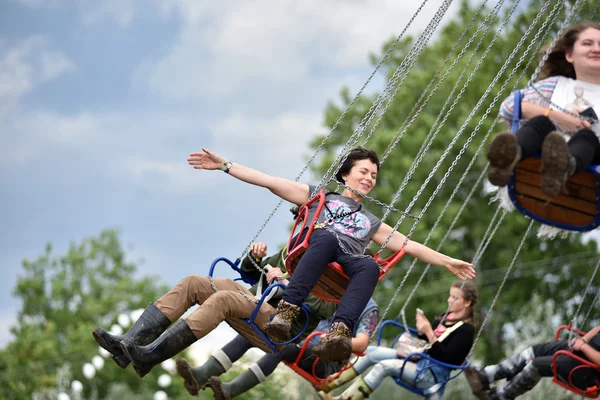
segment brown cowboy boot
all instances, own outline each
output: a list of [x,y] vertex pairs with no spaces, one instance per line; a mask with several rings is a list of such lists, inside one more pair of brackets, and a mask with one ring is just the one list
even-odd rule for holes
[[573,174],[575,165],[571,160],[567,144],[561,133],[557,131],[553,131],[546,136],[542,148],[542,155],[541,159],[542,163],[541,171],[542,179],[541,188],[544,194],[551,197],[560,195],[569,176]]
[[272,320],[264,326],[265,331],[271,340],[277,342],[284,342],[290,339],[291,331],[291,322],[300,314],[300,307],[295,305],[290,304],[282,300],[279,301],[277,309],[277,313]]
[[489,145],[487,156],[489,162],[488,175],[488,179],[490,183],[496,186],[502,187],[508,184],[514,168],[521,158],[521,149],[517,142],[515,134],[509,131],[505,131],[496,135]]
[[490,390],[490,383],[488,378],[486,374],[482,371],[476,368],[472,367],[468,367],[464,372],[467,380],[471,388],[474,395],[481,400],[487,399],[486,391]]
[[334,322],[331,328],[318,344],[313,347],[313,354],[318,357],[321,361],[328,362],[347,362],[352,354],[352,333],[348,327],[342,322]]

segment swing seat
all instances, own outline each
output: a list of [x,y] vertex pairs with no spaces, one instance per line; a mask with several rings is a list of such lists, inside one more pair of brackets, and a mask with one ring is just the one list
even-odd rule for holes
[[[584,171],[578,173],[569,178],[562,193],[555,197],[550,197],[541,192],[541,160],[537,156],[524,159],[518,163],[514,170],[508,185],[508,194],[515,207],[522,213],[540,223],[565,230],[583,232],[595,229],[600,225],[600,165],[591,165]],[[518,130],[521,117],[521,105],[522,93],[518,89],[515,93],[512,127],[513,133]]]
[[296,373],[309,382],[318,390],[327,382],[338,378],[342,373],[350,368],[355,364],[359,357],[365,354],[354,354],[358,356],[353,361],[346,364],[342,369],[331,375],[325,378],[321,378],[316,375],[316,367],[320,359],[316,357],[312,365],[312,369],[310,373],[301,368],[299,364],[302,359],[303,358],[309,344],[314,337],[325,333],[316,331],[310,334],[304,341],[299,353],[294,362],[282,361]]
[[[305,322],[304,326],[296,336],[285,342],[276,342],[271,340],[266,333],[259,328],[255,323],[255,319],[260,309],[266,298],[272,290],[276,290],[280,287],[285,290],[286,286],[283,283],[277,282],[268,286],[261,296],[249,318],[238,318],[232,317],[224,319],[236,332],[243,336],[255,346],[267,353],[276,353],[288,344],[297,340],[305,331],[308,325],[308,313],[312,312],[304,303],[300,308],[305,314]],[[239,259],[234,262],[232,262],[226,258],[222,257],[216,259],[212,264],[208,275],[212,278],[216,264],[221,260],[229,265],[243,277],[235,280],[243,279],[246,282],[244,278],[249,279],[255,283],[256,281],[250,278],[237,267],[240,261]]]
[[600,166],[590,166],[587,170],[576,174],[569,178],[563,191],[559,196],[551,197],[544,194],[541,189],[541,159],[532,157],[523,160],[516,166],[508,186],[508,191],[511,201],[520,212],[541,223],[561,229],[566,230],[583,232],[595,229],[600,225]]
[[[552,381],[556,384],[576,394],[586,398],[598,398],[600,395],[600,366],[574,354],[573,349],[567,350],[560,350],[554,354],[552,362],[553,377]],[[566,379],[560,376],[558,370],[558,357],[566,357],[580,364],[571,371]],[[584,389],[578,387],[574,384],[574,380],[578,374],[596,376],[594,385]],[[572,324],[559,327],[554,338],[558,341],[562,330],[566,330],[571,331],[581,336],[585,336],[585,332],[572,328]]]
[[[410,354],[405,358],[399,375],[393,379],[397,384],[415,394],[425,397],[429,396],[434,393],[439,393],[441,398],[445,390],[447,383],[457,377],[466,369],[470,366],[470,361],[466,360],[462,365],[455,365],[442,362],[431,357],[426,353],[415,352]],[[420,375],[435,365],[442,367],[449,371],[448,378],[426,389],[417,388],[416,384]],[[406,363],[410,361],[413,357],[429,360],[430,364],[422,368],[418,368],[412,383],[405,382],[401,379]],[[414,336],[418,336],[418,331],[412,327],[407,327],[396,320],[386,320],[379,327],[377,345],[381,346],[382,333],[384,327],[390,325],[394,327],[403,329],[404,331],[409,332]],[[402,332],[393,339],[390,347],[394,348]]]
[[[297,218],[292,229],[288,243],[288,253],[285,263],[289,275],[292,276],[295,269],[304,253],[308,247],[310,238],[315,228],[314,227],[323,208],[326,200],[324,189],[323,189],[306,203],[300,207]],[[349,283],[349,278],[339,263],[333,262],[328,265],[311,293],[322,300],[337,304],[339,303]],[[379,266],[379,281],[383,278],[389,269],[401,259],[405,252],[405,247],[383,260],[379,260],[379,254],[374,257]],[[311,222],[306,220],[310,206],[318,201],[317,210]],[[304,231],[307,227],[309,229],[302,242],[299,234],[295,241],[294,239],[296,234]],[[300,224],[300,229],[297,229]]]

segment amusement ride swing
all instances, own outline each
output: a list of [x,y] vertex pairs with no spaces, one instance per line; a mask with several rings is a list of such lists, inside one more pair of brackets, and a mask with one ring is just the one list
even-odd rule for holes
[[[508,65],[516,56],[517,52],[525,43],[525,38],[532,33],[533,27],[550,6],[550,0],[548,0],[538,14],[504,64],[482,97],[456,135],[419,190],[417,194],[405,211],[398,211],[392,206],[400,196],[402,191],[426,153],[464,91],[465,87],[470,83],[481,62],[478,63],[451,106],[447,108],[452,95],[448,99],[417,155],[400,188],[388,206],[366,196],[362,196],[375,202],[386,209],[386,213],[382,219],[383,221],[391,210],[399,212],[402,216],[393,228],[395,231],[406,216],[415,219],[414,225],[406,237],[408,241],[416,226],[436,195],[443,185],[481,126],[482,122],[489,114],[505,89],[507,84],[535,45],[539,49],[544,38],[549,31],[548,25],[549,21],[554,22],[560,9],[564,4],[558,2],[551,11],[532,41],[527,47],[508,78],[503,84],[500,90],[473,131],[449,169],[444,176],[425,207],[416,218],[409,214],[410,210],[447,155],[465,129],[468,123],[482,104],[484,98],[490,93],[491,89],[498,81],[501,75],[506,69]],[[364,141],[366,143],[373,133],[378,123],[387,109],[402,83],[421,52],[439,21],[440,17],[446,10],[450,2],[445,2],[440,9],[428,27],[404,59],[386,86],[356,130],[346,143],[337,159],[331,166],[317,187],[319,189],[325,186],[324,183],[328,182],[327,177],[334,176],[336,171],[332,172],[335,165],[340,165],[346,157],[342,156],[346,150],[354,145],[359,141],[366,126],[370,124],[375,115],[379,115],[379,118]],[[316,203],[320,212],[326,205],[326,195],[322,189],[314,194],[307,204],[302,206],[297,220],[292,231],[288,245],[289,252],[286,261],[286,266],[291,276],[299,258],[308,245],[308,238],[315,226],[317,215],[313,221],[306,221],[305,217],[309,206]],[[322,299],[332,302],[339,302],[347,283],[347,277],[340,266],[334,264],[329,266],[327,272],[322,275],[312,294]],[[295,340],[296,338],[284,343],[274,343],[252,323],[256,311],[250,319],[227,319],[228,323],[236,330],[260,348],[269,352],[278,351],[282,346]],[[458,57],[438,83],[431,91],[425,100],[425,95],[431,84],[427,88],[411,112],[412,117],[409,122],[404,124],[395,136],[382,159],[382,164],[394,147],[409,128],[425,105],[457,62],[483,27],[480,26]],[[469,364],[468,360],[462,365],[441,365],[457,372],[446,381],[442,382],[427,390],[416,389],[415,385],[411,385],[396,379],[397,383],[405,388],[423,396],[427,396],[434,392],[442,393],[448,381],[459,375]],[[499,207],[492,220],[476,254],[473,264],[477,263],[495,234],[506,213],[507,212]],[[492,126],[482,140],[478,149],[438,218],[424,244],[431,238],[433,232],[437,227],[443,216],[471,168],[486,142],[496,122]],[[402,33],[392,45],[363,87],[342,114],[327,136],[304,168],[297,180],[308,167],[328,139],[362,92],[373,76],[382,64],[405,31]],[[534,221],[548,223],[548,219],[542,219],[536,214],[519,209],[525,214],[533,218],[521,242],[505,275],[501,285],[490,307],[490,311],[496,302],[510,272],[515,264],[526,237],[532,229]],[[404,324],[399,323],[400,316],[395,320],[382,321],[379,327],[378,342],[381,338],[381,334],[383,326],[396,326],[411,331],[406,322],[405,311],[408,300],[412,297],[430,267],[428,264],[401,311]],[[383,260],[378,259],[379,254],[387,242],[382,245],[376,256],[380,269],[380,280],[387,272],[404,255],[404,248]],[[305,372],[298,367],[298,362],[305,350],[307,339],[295,363],[288,363],[297,373],[312,383],[315,387],[319,387],[324,380]],[[555,382],[561,386],[578,394],[598,397],[598,388],[590,388],[583,390],[575,387],[569,382],[560,381],[555,377]],[[442,245],[452,230],[458,218],[476,189],[482,181],[486,171],[484,170],[479,177],[455,218],[438,248]],[[382,319],[384,318],[398,294],[403,287],[417,260],[415,259],[406,274],[384,313]],[[301,231],[308,227],[309,234],[303,241],[293,240],[295,229],[299,226]],[[266,290],[258,303],[257,310],[267,294],[278,287],[285,287],[280,283],[270,285]],[[265,222],[251,242],[255,240],[277,210],[283,201],[280,202]],[[488,312],[473,344],[474,348],[480,336],[489,316]],[[214,262],[225,261],[233,268],[240,271],[236,268],[241,258],[234,262],[224,259],[219,259]],[[495,16],[504,1],[500,0],[493,12],[488,17]],[[594,222],[584,226],[587,230],[595,228],[598,224]],[[499,36],[499,31],[488,47],[483,57],[488,53],[494,40]],[[517,2],[504,22],[504,26],[517,6]],[[306,315],[312,311],[303,304],[302,309]],[[578,9],[577,4],[569,16],[573,17]],[[597,168],[591,168],[591,174],[599,174]],[[381,113],[381,107],[386,99],[388,103]],[[461,81],[463,74],[467,72],[465,68],[457,82]],[[598,181],[595,175],[595,187],[598,191]],[[392,89],[400,79],[400,83],[392,93]],[[450,55],[457,47],[455,46],[444,63],[448,61]],[[481,45],[485,33],[481,38],[477,46]],[[523,179],[513,178],[513,181],[519,182]],[[600,369],[592,364],[587,367]],[[445,115],[440,122],[441,115],[447,110]],[[565,229],[572,229],[565,226],[561,226],[555,225]],[[516,168],[520,170],[524,166],[520,165]],[[516,195],[521,196],[520,192],[516,190]],[[531,62],[531,58],[527,61],[526,66]],[[424,353],[419,356],[426,357],[428,356]],[[567,24],[569,17],[562,26]],[[582,2],[578,0],[579,8]],[[600,208],[596,202],[596,209]],[[243,280],[249,283],[253,283],[245,279]],[[432,82],[437,78],[437,73]],[[256,267],[260,269],[258,265],[254,263]],[[418,106],[421,107],[415,112]],[[319,360],[315,360],[315,365]],[[214,263],[211,274],[214,268]]]

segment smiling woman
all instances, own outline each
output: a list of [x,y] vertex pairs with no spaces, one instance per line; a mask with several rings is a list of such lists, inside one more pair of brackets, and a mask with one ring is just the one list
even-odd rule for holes
[[[314,347],[313,353],[324,361],[345,361],[350,357],[352,332],[378,281],[379,269],[376,260],[362,255],[371,240],[380,245],[390,238],[385,247],[395,253],[404,246],[407,253],[427,263],[446,267],[451,272],[463,279],[473,278],[476,274],[470,263],[449,257],[411,240],[406,241],[406,237],[364,209],[360,203],[363,195],[367,195],[375,185],[380,163],[375,151],[359,148],[351,149],[335,177],[345,188],[342,194],[328,192],[325,207],[328,212],[321,213],[310,238],[308,247],[296,268],[283,297],[278,306],[278,312],[271,322],[265,325],[266,332],[275,340],[284,341],[289,338],[291,322],[299,313],[299,307],[308,296],[329,263],[337,261],[350,279],[333,321],[332,327],[320,343]],[[221,170],[242,181],[265,188],[283,199],[298,205],[306,203],[317,187],[269,175],[230,161],[206,149],[201,152],[192,153],[187,162],[196,169]],[[310,209],[306,221],[311,221],[316,210]],[[297,235],[301,238],[307,234],[308,227]]]

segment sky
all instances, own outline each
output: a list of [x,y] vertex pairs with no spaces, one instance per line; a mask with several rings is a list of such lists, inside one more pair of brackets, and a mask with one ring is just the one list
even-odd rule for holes
[[[212,259],[223,256],[234,259],[241,255],[277,203],[277,198],[266,190],[246,185],[218,171],[195,171],[185,162],[189,153],[206,147],[228,159],[283,177],[295,178],[312,152],[307,144],[315,134],[328,132],[322,125],[326,103],[339,100],[339,90],[346,85],[354,96],[373,70],[368,54],[379,53],[383,42],[400,33],[418,7],[418,3],[383,0],[230,1],[208,2],[189,0],[5,0],[0,3],[0,186],[2,190],[0,216],[0,265],[5,279],[0,280],[0,348],[10,341],[9,326],[15,323],[20,303],[11,296],[23,259],[35,259],[51,241],[56,254],[64,253],[69,244],[100,233],[105,228],[119,228],[130,259],[139,262],[139,276],[153,275],[171,286],[190,273],[206,275]],[[287,239],[290,215],[285,206],[274,217],[257,240],[267,243],[272,251]],[[429,1],[408,32],[420,33],[442,1]],[[383,80],[379,76],[366,91],[381,90]],[[456,4],[447,13],[446,20],[456,14]]]

